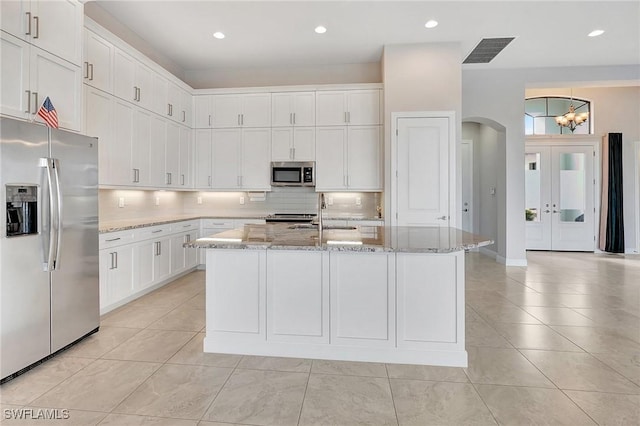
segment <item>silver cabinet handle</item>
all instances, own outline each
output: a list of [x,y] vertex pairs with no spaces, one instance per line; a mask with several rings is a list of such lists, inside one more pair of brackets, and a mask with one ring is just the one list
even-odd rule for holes
[[289,116],[290,120],[290,124],[293,124],[293,117],[292,119],[293,113],[290,113],[290,118]]
[[186,111],[183,110],[182,112],[183,114],[182,122],[184,123],[186,120]]
[[447,216],[443,216],[445,215],[438,217],[437,216],[436,220],[446,220],[447,218]]
[[211,115],[209,115],[208,118],[208,125],[211,126]]
[[92,81],[93,81],[94,77],[93,79],[94,74],[93,69],[93,64],[89,64],[90,70],[90,75],[89,80]]
[[293,116],[293,123],[295,126],[296,122],[296,114],[294,111]]
[[133,100],[135,101],[139,100],[137,98],[137,88],[136,86],[132,87],[134,88],[134,96]]
[[87,79],[89,78],[89,63],[86,61],[84,62],[85,66],[85,73],[84,78]]
[[345,110],[344,115],[344,121],[345,123],[349,122],[347,120],[347,113]]
[[469,210],[470,209],[466,208],[461,211],[465,212],[468,212]]
[[191,235],[189,234],[187,234],[187,242],[190,242],[191,240]]
[[293,159],[292,147],[291,149],[290,147],[289,152],[289,158],[292,159]]
[[548,209],[544,210],[544,213],[550,213],[550,211],[551,210]]
[[183,185],[184,187],[185,183],[185,175],[183,174],[181,174],[181,185]]
[[38,39],[39,37],[39,18],[38,16],[34,16],[33,19],[35,22],[36,27],[35,31],[35,35],[33,37],[34,39]]
[[162,248],[161,250],[162,244],[162,242],[158,242],[157,245],[158,243],[158,255],[159,257],[162,253]]
[[295,159],[296,155],[295,152],[296,148],[294,148],[296,147],[292,148],[293,152],[293,156],[292,159]]
[[170,180],[171,180],[170,173],[166,173],[166,184],[170,184],[171,183]]
[[192,227],[192,225],[183,225],[183,228],[188,228]]
[[26,16],[27,14],[28,29],[25,35],[31,35],[31,13],[29,12],[25,12]]
[[208,186],[211,186],[211,176],[208,176]]
[[139,86],[137,89],[137,99],[140,103],[141,99],[141,89]]
[[108,269],[115,269],[115,263],[114,258],[115,252],[111,252],[110,255],[110,268]]
[[56,185],[56,199],[57,215],[56,240],[56,249],[53,270],[58,269],[60,264],[60,256],[62,245],[63,214],[63,200],[59,174],[60,163],[58,159],[51,158]]
[[351,186],[350,181],[351,183],[350,176],[350,175],[347,175],[347,186]]
[[33,96],[34,94],[35,99],[33,112],[31,113],[36,114],[37,114],[38,104],[38,93],[36,92],[32,92]]
[[237,117],[237,124],[240,125],[240,114],[238,114]]
[[116,238],[104,240],[107,242],[110,242],[117,241],[121,239],[120,237]]
[[118,252],[116,252],[114,253],[115,257],[114,255],[115,260],[115,264],[114,269],[117,269],[118,267]]
[[347,180],[346,175],[343,175],[343,185],[346,186],[347,186]]
[[163,231],[161,228],[160,230],[152,231],[153,234],[159,233],[163,232]]
[[241,124],[244,125],[244,114],[241,114]]
[[347,112],[347,116],[348,120],[347,122],[349,123],[351,122],[350,117],[350,112]]
[[26,113],[30,113],[31,109],[31,91],[29,90],[24,91],[27,93],[27,102],[28,100],[27,110],[24,112]]
[[133,175],[132,182],[135,183],[137,182],[136,177],[136,169],[134,168],[131,170],[133,171]]

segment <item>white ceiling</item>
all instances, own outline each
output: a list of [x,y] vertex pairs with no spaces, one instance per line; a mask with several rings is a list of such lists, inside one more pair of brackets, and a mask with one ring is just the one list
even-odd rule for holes
[[[304,66],[323,64],[371,63],[379,61],[385,44],[437,42],[460,42],[462,60],[482,38],[513,36],[518,37],[489,64],[463,66],[467,68],[504,68],[640,64],[640,1],[461,1],[165,1],[122,1],[98,0],[98,4],[121,23],[136,33],[159,52],[187,71],[218,68]],[[435,29],[427,30],[423,24],[431,18],[440,22]],[[593,29],[604,29],[606,34],[594,38],[586,37]],[[318,36],[313,30],[318,25],[324,25],[328,30],[326,34]],[[220,30],[227,35],[224,40],[216,40],[211,34]]]

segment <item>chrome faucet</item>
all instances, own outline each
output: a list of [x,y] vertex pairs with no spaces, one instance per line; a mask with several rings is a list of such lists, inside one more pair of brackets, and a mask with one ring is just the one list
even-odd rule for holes
[[326,209],[326,205],[324,193],[320,192],[319,194],[318,205],[318,228],[320,235],[320,240],[321,242],[323,227],[323,219],[322,210]]

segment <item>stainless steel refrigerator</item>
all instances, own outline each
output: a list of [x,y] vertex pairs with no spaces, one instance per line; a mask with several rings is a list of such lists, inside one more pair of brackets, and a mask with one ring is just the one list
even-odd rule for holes
[[98,208],[98,152],[97,139],[38,125],[0,117],[0,196],[3,211],[0,220],[0,378],[3,382],[78,340],[98,330],[99,324]]

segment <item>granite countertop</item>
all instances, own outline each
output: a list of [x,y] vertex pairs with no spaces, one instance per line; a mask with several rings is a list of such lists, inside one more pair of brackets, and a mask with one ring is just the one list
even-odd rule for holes
[[194,248],[229,249],[274,249],[377,252],[447,253],[484,246],[494,243],[489,239],[454,228],[444,227],[393,227],[389,226],[345,227],[325,227],[321,236],[316,227],[303,224],[279,223],[271,223],[263,225],[250,225],[200,238],[183,246]]
[[[240,216],[211,215],[185,214],[166,216],[128,219],[104,221],[100,221],[99,226],[99,233],[104,233],[135,229],[189,220],[206,219],[265,219],[266,215]],[[326,216],[324,220],[349,220],[353,221],[376,220],[384,220],[380,218],[376,218],[360,216]]]

